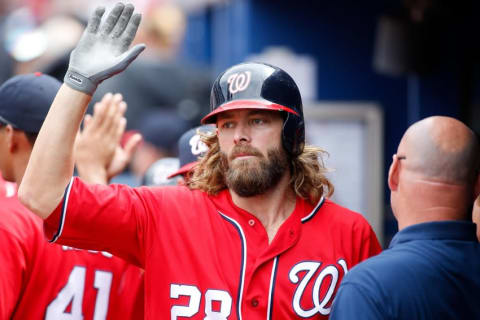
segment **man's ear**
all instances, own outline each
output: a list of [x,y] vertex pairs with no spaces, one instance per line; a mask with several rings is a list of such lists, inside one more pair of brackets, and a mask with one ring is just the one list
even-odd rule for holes
[[389,188],[391,191],[395,191],[398,189],[399,177],[399,161],[396,155],[393,155],[393,159],[389,169],[388,180],[388,184]]
[[480,205],[480,197],[479,199],[480,193],[480,173],[477,173],[477,175],[474,187],[474,199],[476,199],[477,203],[477,205]]

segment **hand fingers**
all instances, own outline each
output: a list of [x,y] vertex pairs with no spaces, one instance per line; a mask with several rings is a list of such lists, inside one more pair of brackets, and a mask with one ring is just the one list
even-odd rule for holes
[[115,128],[116,130],[114,134],[114,140],[116,144],[120,144],[120,140],[125,130],[127,121],[126,118],[122,117],[117,121],[117,127]]
[[96,103],[94,106],[93,118],[92,123],[92,127],[96,128],[102,126],[107,116],[108,106],[110,105],[112,98],[113,100],[113,95],[110,93],[108,93],[103,96],[101,101]]
[[86,114],[83,121],[83,130],[85,130],[89,127],[91,123],[92,117],[90,114]]
[[136,13],[131,17],[127,26],[120,38],[121,40],[121,52],[127,51],[135,36],[141,21],[141,14]]
[[134,9],[133,5],[129,4],[127,4],[124,9],[115,26],[111,34],[115,38],[119,38],[126,28],[131,17],[133,13]]
[[123,61],[125,68],[134,60],[136,59],[136,57],[147,47],[143,44],[140,44],[135,46],[125,53],[125,57]]
[[105,11],[105,8],[103,7],[97,7],[95,11],[92,15],[88,23],[86,30],[90,33],[96,33],[100,24],[101,20],[102,17]]
[[125,144],[124,149],[126,155],[129,162],[135,150],[139,145],[142,140],[142,136],[138,133],[136,133],[129,138]]
[[123,3],[117,3],[113,9],[112,9],[107,18],[105,22],[102,24],[101,29],[101,34],[105,36],[109,34],[112,31],[116,24],[125,7]]
[[108,107],[107,114],[103,122],[102,127],[106,134],[115,134],[118,124],[126,109],[126,104],[123,100],[122,95],[117,93],[113,97],[113,98]]
[[78,130],[76,136],[74,146],[76,150],[78,146],[78,141],[81,139],[82,135],[82,134],[81,130]]

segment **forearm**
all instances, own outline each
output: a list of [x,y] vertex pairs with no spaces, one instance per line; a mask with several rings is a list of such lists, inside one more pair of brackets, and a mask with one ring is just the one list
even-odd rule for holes
[[62,199],[64,195],[64,191],[73,173],[74,163],[74,144],[77,132],[91,97],[84,93],[72,89],[64,84],[60,89],[52,105],[40,131],[36,141],[24,176],[18,190],[18,194],[22,203],[39,216],[44,219],[48,217]]
[[99,6],[92,15],[86,28],[75,49],[71,52],[68,71],[64,81],[70,86],[62,85],[52,105],[40,131],[18,193],[21,202],[40,217],[46,219],[57,206],[63,197],[65,189],[72,175],[74,166],[74,144],[78,130],[88,104],[95,89],[102,81],[124,70],[144,49],[146,45],[138,45],[129,49],[138,28],[141,18],[140,14],[133,14],[134,8],[131,4],[125,5],[118,2],[101,24],[105,9]]

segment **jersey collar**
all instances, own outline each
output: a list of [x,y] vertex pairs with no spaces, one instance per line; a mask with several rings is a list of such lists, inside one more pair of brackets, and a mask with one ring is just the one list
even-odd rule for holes
[[467,221],[455,221],[441,221],[421,223],[406,227],[397,233],[393,238],[388,248],[390,248],[398,244],[416,240],[448,240],[471,241],[477,241],[476,234],[476,226],[474,223]]

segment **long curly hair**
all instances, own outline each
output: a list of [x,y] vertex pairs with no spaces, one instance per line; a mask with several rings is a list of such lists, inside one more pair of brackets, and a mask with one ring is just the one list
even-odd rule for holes
[[[324,164],[323,157],[327,152],[317,147],[306,145],[303,151],[299,156],[289,159],[291,174],[290,184],[297,195],[315,205],[323,195],[330,197],[334,191],[334,186],[324,174],[329,171]],[[198,160],[200,161],[194,168],[193,174],[187,182],[187,186],[191,189],[199,189],[211,195],[215,195],[220,191],[227,188],[224,175],[225,169],[222,163],[218,139],[215,133],[209,132],[198,132],[202,140],[209,148],[206,154]]]

